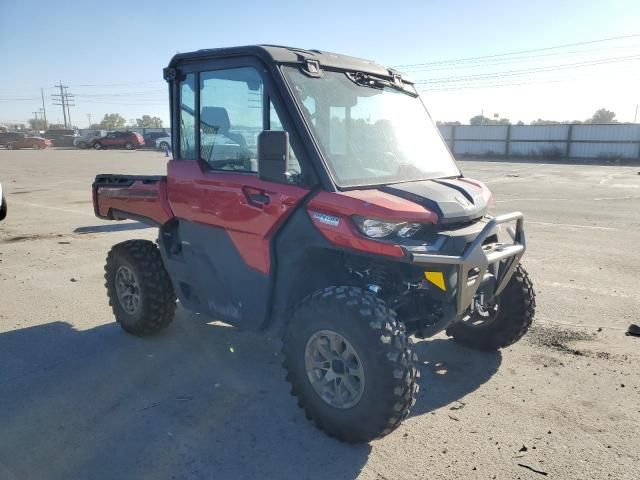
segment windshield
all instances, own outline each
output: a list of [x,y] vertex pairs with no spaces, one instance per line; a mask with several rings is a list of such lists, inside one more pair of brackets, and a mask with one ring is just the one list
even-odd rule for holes
[[405,83],[406,92],[372,80],[367,87],[362,82],[352,79],[358,76],[340,72],[324,71],[321,78],[312,78],[293,67],[283,67],[284,72],[319,143],[335,181],[341,187],[348,187],[395,183],[461,175],[445,144],[422,103],[411,86]]

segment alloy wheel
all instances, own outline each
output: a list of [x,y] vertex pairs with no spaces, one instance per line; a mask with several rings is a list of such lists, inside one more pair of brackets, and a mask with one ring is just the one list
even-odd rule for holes
[[359,402],[364,392],[365,380],[362,363],[356,351],[348,340],[341,335],[330,330],[322,330],[317,332],[308,340],[305,350],[305,367],[308,379],[316,393],[327,403],[335,408],[346,409],[353,407]]

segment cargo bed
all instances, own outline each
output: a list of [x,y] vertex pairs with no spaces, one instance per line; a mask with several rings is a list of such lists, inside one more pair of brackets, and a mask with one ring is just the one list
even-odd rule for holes
[[92,186],[94,211],[97,217],[107,220],[116,220],[131,219],[155,226],[163,225],[174,216],[168,201],[166,176],[117,175],[113,174],[101,174],[96,176],[95,180]]

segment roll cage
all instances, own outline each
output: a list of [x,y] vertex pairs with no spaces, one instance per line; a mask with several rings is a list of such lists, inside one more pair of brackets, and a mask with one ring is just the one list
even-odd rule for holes
[[[399,72],[368,60],[316,50],[307,50],[271,45],[257,45],[231,48],[207,49],[175,55],[163,72],[164,79],[168,82],[169,86],[172,131],[171,135],[175,158],[181,158],[180,145],[180,95],[179,86],[189,73],[195,74],[195,84],[200,85],[199,73],[205,71],[247,66],[254,67],[260,72],[265,87],[263,97],[263,112],[265,125],[269,125],[270,102],[274,104],[284,128],[289,134],[291,143],[302,169],[301,184],[311,188],[318,186],[329,192],[344,190],[337,185],[332,178],[317,140],[306,120],[280,67],[285,66],[297,66],[309,77],[321,77],[324,70],[337,71],[354,74],[360,73],[375,77],[391,85],[412,84],[402,77]],[[200,116],[199,88],[195,90],[194,125],[201,125]],[[200,128],[195,128],[195,157],[200,160]]]

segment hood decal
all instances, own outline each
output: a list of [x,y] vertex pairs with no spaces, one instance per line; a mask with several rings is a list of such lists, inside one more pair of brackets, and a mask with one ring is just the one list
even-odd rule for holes
[[487,197],[483,188],[474,184],[456,179],[437,179],[414,182],[408,182],[386,186],[381,188],[383,192],[397,196],[416,203],[437,213],[441,224],[454,223],[474,220],[485,215],[488,208]]

